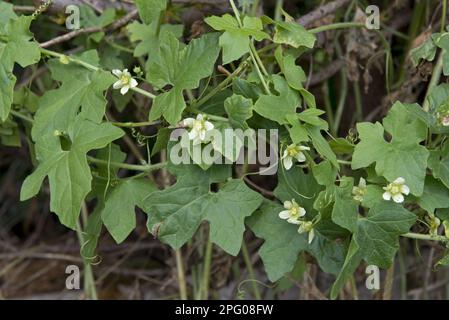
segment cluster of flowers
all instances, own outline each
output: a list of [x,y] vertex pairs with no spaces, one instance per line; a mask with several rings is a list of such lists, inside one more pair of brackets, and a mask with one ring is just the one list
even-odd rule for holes
[[284,201],[284,207],[286,210],[280,212],[279,215],[280,218],[285,220],[289,223],[299,225],[298,232],[300,234],[308,232],[308,240],[310,244],[314,238],[314,231],[313,227],[314,225],[312,221],[307,221],[303,219],[306,214],[306,210],[302,207],[293,199],[290,201]]

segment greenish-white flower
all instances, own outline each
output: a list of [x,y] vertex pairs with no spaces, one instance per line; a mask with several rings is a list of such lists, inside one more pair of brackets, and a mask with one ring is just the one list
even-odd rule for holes
[[187,127],[192,128],[188,135],[190,140],[193,140],[194,144],[197,144],[207,142],[209,139],[208,133],[214,129],[214,125],[210,122],[206,120],[202,114],[198,114],[196,119],[192,118],[187,118],[183,120],[183,125]]
[[119,79],[113,85],[114,90],[115,89],[120,89],[120,94],[125,95],[129,90],[130,89],[135,87],[139,84],[138,83],[131,75],[128,71],[128,69],[124,69],[123,71],[116,69],[115,69],[111,72]]
[[313,241],[315,234],[314,235],[313,222],[311,221],[301,221],[298,229],[298,233],[302,234],[303,233],[308,233],[308,240],[309,244]]
[[278,216],[282,219],[287,220],[287,222],[294,224],[300,224],[299,218],[303,217],[306,213],[306,211],[304,208],[300,207],[298,203],[293,199],[291,200],[293,201],[285,201],[284,204],[284,208],[287,210],[281,211]]
[[286,170],[288,170],[292,167],[293,163],[293,159],[301,163],[306,161],[306,158],[303,152],[303,151],[311,149],[308,147],[295,144],[290,144],[284,151],[282,158],[283,164]]
[[401,177],[399,177],[382,189],[386,190],[383,194],[383,199],[389,202],[392,198],[395,203],[400,203],[404,202],[404,195],[408,195],[410,192],[409,188],[405,183],[405,179]]
[[352,192],[354,200],[359,201],[363,201],[363,198],[367,191],[367,187],[366,182],[364,178],[360,178],[358,186],[354,186]]

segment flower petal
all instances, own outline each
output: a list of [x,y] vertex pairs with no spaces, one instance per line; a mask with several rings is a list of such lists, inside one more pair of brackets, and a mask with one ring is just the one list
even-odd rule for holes
[[408,195],[410,192],[410,190],[408,186],[404,185],[402,185],[401,188],[401,192],[406,195]]
[[123,85],[121,81],[120,80],[116,81],[113,85],[114,90],[115,89],[119,89],[123,87]]
[[120,91],[121,94],[124,95],[128,92],[129,88],[129,85],[125,85],[127,86],[123,86]]
[[392,197],[394,202],[399,203],[400,203],[404,202],[404,196],[400,193],[393,195],[393,197]]
[[135,79],[131,78],[130,81],[130,87],[132,88],[137,87],[138,83]]
[[288,151],[286,148],[283,153],[282,159],[287,157],[288,155]]
[[207,131],[213,130],[214,129],[214,125],[210,122],[209,121],[205,121],[205,127]]
[[288,156],[283,159],[283,164],[286,170],[288,170],[292,167],[293,163],[292,158],[289,156]]
[[288,201],[284,201],[283,206],[284,204],[284,208],[289,210],[290,209],[291,209],[293,205],[292,202],[287,200]]
[[288,210],[283,210],[285,211],[281,211],[279,214],[279,218],[283,219],[286,220],[284,219],[289,219],[290,217],[290,211]]
[[391,194],[389,192],[385,192],[384,194],[383,192],[383,199],[387,201],[390,201],[391,199]]
[[190,140],[193,140],[197,138],[198,136],[198,131],[194,130],[191,130],[188,135]]
[[298,220],[294,218],[290,218],[286,221],[289,223],[297,225],[302,223],[301,222],[301,221]]
[[193,118],[187,118],[183,120],[183,125],[188,127],[192,127],[194,123],[195,119]]
[[306,210],[304,208],[300,207],[299,210],[299,216],[302,217],[306,214]]
[[120,77],[122,75],[122,71],[118,69],[114,69],[113,71],[112,69],[112,72],[115,76]]
[[403,184],[405,183],[405,179],[401,177],[399,177],[393,181],[393,183],[398,184]]
[[299,150],[303,151],[308,150],[310,150],[310,147],[304,146],[299,146]]
[[295,159],[296,158],[298,162],[305,162],[306,160],[306,159],[305,155],[301,152],[300,152],[296,155]]

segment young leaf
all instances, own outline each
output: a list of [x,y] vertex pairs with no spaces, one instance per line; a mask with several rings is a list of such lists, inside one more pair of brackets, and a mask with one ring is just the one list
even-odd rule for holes
[[188,89],[196,89],[199,85],[199,81],[212,73],[214,65],[219,53],[217,34],[207,34],[198,39],[192,40],[188,45],[183,48],[175,36],[170,32],[163,32],[160,37],[160,44],[159,51],[155,59],[149,63],[148,78],[150,82],[158,88],[162,88],[167,85],[174,86],[171,90],[159,95],[154,99],[152,108],[149,117],[150,121],[156,120],[162,115],[172,125],[176,124],[181,118],[182,113],[186,106],[183,95],[183,90]]
[[284,78],[278,75],[273,75],[272,77],[275,89],[280,95],[262,95],[257,101],[254,106],[254,109],[257,113],[266,118],[277,122],[280,124],[287,124],[288,122],[286,116],[288,115],[295,114],[296,109],[299,105],[300,99],[297,92],[290,88]]
[[213,16],[205,19],[205,22],[210,25],[213,29],[224,32],[220,37],[219,44],[223,49],[223,64],[227,64],[240,58],[250,50],[250,36],[259,41],[270,37],[264,32],[262,22],[259,18],[246,16],[243,20],[243,26],[241,29],[236,19],[229,14],[226,14],[221,17]]
[[[418,196],[422,195],[429,153],[425,147],[419,144],[426,138],[427,131],[425,124],[419,119],[406,112],[406,106],[398,102],[396,102],[383,122],[383,126],[379,123],[359,123],[357,126],[361,141],[356,145],[352,161],[352,169],[358,169],[367,167],[373,163],[376,163],[375,169],[377,174],[383,176],[390,182],[399,177],[403,177],[409,187],[412,194]],[[391,134],[392,138],[390,142],[385,141],[384,136],[384,130]]]

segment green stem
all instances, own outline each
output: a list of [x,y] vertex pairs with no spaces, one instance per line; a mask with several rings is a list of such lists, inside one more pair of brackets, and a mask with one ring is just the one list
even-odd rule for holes
[[366,28],[365,24],[361,23],[351,22],[343,22],[339,23],[336,23],[322,26],[315,28],[307,30],[312,33],[318,33],[326,31],[339,29],[352,28]]
[[114,125],[120,127],[126,127],[130,128],[137,127],[151,126],[155,125],[160,124],[160,121],[157,121],[153,122],[124,122],[126,123],[118,122],[110,122]]
[[249,276],[253,280],[252,283],[255,298],[258,300],[261,300],[261,296],[256,281],[257,280],[255,276],[251,261],[249,255],[247,247],[244,241],[242,244],[242,255],[244,259],[245,264],[247,268]]
[[88,156],[87,158],[89,162],[96,164],[109,165],[110,167],[117,168],[132,170],[137,171],[149,172],[157,170],[163,168],[168,164],[165,162],[160,163],[151,165],[152,164],[144,165],[138,165],[123,163],[113,162],[109,162],[105,160],[102,160]]
[[[84,289],[85,295],[87,299],[98,300],[98,297],[96,289],[94,277],[92,267],[89,261],[83,257],[84,273]],[[83,233],[79,219],[77,222],[76,231],[78,238],[80,246],[81,249],[85,243]]]
[[184,270],[183,261],[180,248],[175,251],[176,260],[177,272],[179,288],[180,299],[183,300],[187,300],[187,289],[185,275]]
[[412,233],[407,233],[400,236],[413,239],[423,240],[436,241],[444,242],[448,242],[449,240],[449,238],[443,237],[445,236],[433,235],[426,234]]
[[207,300],[209,296],[209,290],[210,272],[212,256],[212,253],[213,245],[210,239],[208,239],[206,246],[204,260],[203,278],[202,283],[202,287],[200,291],[202,292],[202,299]]
[[[41,48],[40,47],[41,52],[46,55],[62,59],[66,59],[70,62],[72,62],[82,66],[88,69],[93,71],[97,71],[101,70],[100,68],[81,60],[59,53],[47,49]],[[149,98],[153,99],[157,96],[147,91],[137,87],[133,87],[135,88],[130,88],[130,90],[143,95]]]
[[230,75],[206,95],[198,101],[191,106],[194,108],[198,108],[208,101],[213,97],[220,91],[222,90],[229,85],[229,83],[245,69],[247,65],[246,61],[245,61]]
[[31,123],[34,123],[34,119],[14,110],[11,110],[10,113],[14,116],[21,119]]

